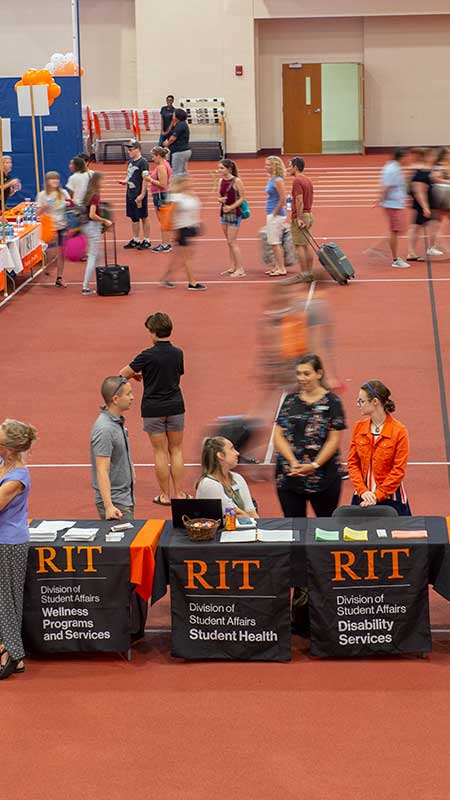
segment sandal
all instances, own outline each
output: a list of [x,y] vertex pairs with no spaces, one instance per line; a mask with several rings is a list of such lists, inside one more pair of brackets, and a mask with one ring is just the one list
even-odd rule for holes
[[275,271],[271,271],[267,273],[269,277],[278,277],[285,276],[287,275],[287,271],[283,272]]
[[246,276],[246,274],[243,270],[242,272],[234,272],[230,273],[230,276],[231,278],[244,277]]
[[171,504],[170,500],[169,502],[164,501],[161,499],[161,495],[159,495],[154,498],[153,499],[153,503],[163,506],[170,506]]
[[235,271],[234,268],[230,268],[225,270],[220,273],[222,275],[231,275]]
[[66,288],[66,285],[63,281],[61,276],[56,277],[55,286],[61,288]]

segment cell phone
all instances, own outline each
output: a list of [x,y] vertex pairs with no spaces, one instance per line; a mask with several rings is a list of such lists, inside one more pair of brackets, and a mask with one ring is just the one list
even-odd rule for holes
[[249,518],[243,517],[236,517],[236,527],[239,528],[252,528],[256,527],[256,520],[253,518],[247,517]]

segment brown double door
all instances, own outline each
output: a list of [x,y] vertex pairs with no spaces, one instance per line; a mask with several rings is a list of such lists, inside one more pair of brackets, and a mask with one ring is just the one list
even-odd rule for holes
[[322,153],[322,145],[321,64],[283,64],[283,113],[284,133],[283,150],[286,154],[309,153]]

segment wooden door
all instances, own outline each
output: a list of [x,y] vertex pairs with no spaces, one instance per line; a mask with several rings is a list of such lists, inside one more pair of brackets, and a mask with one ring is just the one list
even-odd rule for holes
[[321,64],[283,64],[282,80],[283,84],[283,121],[284,125],[283,152],[287,154],[312,153],[322,153],[321,75]]

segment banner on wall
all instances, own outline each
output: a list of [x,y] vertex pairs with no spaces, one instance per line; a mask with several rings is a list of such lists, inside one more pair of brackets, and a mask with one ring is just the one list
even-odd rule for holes
[[170,575],[172,622],[172,655],[187,659],[210,659],[288,661],[291,657],[290,593],[290,554],[288,548],[271,546],[270,551],[261,544],[246,546],[220,545],[220,555],[216,546],[204,547],[197,558],[192,548],[172,548],[170,555]]
[[307,545],[307,557],[311,634],[311,655],[324,657],[343,657],[366,656],[376,653],[395,654],[429,652],[431,648],[428,596],[428,545],[403,542],[398,546],[390,544],[385,546],[326,544]]
[[118,544],[98,545],[67,545],[62,544],[30,546],[24,596],[23,635],[25,649],[37,653],[88,651],[106,651],[125,652],[130,646],[130,602],[131,590],[129,581],[130,571],[129,547]]

